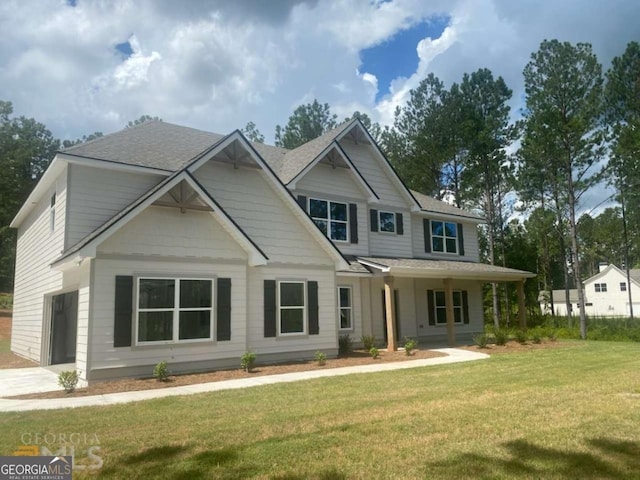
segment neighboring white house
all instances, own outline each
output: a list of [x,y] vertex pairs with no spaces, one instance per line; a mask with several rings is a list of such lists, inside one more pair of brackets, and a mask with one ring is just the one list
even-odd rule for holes
[[[585,298],[585,313],[590,316],[626,316],[630,315],[629,302],[629,287],[633,304],[634,314],[640,313],[640,269],[630,269],[631,285],[627,282],[626,272],[613,265],[602,264],[598,273],[583,282]],[[565,290],[553,290],[553,302],[555,314],[561,316],[567,316]],[[570,303],[573,314],[579,314],[579,305],[576,289],[570,289]],[[551,311],[549,296],[541,292],[540,301],[542,312],[550,315]]]
[[311,358],[317,350],[336,356],[339,336],[348,333],[355,341],[368,334],[395,347],[397,339],[405,336],[451,343],[483,330],[482,283],[516,281],[522,294],[522,284],[532,273],[479,263],[477,225],[484,221],[478,216],[407,189],[357,118],[292,151],[247,141],[239,131],[223,136],[162,122],[148,122],[59,152],[11,224],[18,230],[12,345],[12,351],[45,365],[71,362],[86,381],[149,374],[153,365],[166,359],[175,373],[237,366],[239,355],[251,348],[264,361]]

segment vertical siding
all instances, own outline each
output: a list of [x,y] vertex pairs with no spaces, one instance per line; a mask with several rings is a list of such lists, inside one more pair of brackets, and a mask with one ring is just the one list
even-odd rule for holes
[[[249,269],[248,298],[248,326],[247,347],[259,354],[267,354],[304,351],[312,353],[319,350],[333,350],[338,348],[338,329],[336,309],[336,280],[334,271],[330,269],[321,269],[311,270],[295,268],[279,268],[264,266]],[[264,283],[264,279],[277,280],[293,280],[318,281],[319,327],[319,334],[286,337],[264,338]]]
[[[211,360],[211,367],[215,368],[215,359],[238,358],[245,348],[247,310],[246,309],[246,267],[241,264],[192,263],[163,261],[95,259],[93,303],[91,307],[91,371],[107,368],[153,365],[165,359],[169,364],[181,362]],[[115,287],[115,276],[120,275],[129,275],[138,276],[146,274],[157,274],[171,276],[183,276],[187,275],[231,278],[232,289],[231,308],[231,340],[217,343],[195,343],[191,344],[113,348]]]
[[373,146],[360,143],[356,144],[352,140],[345,138],[340,143],[349,158],[379,197],[383,204],[391,205],[397,207],[408,207],[407,201],[393,181],[390,175],[377,157]]
[[70,247],[107,221],[114,215],[138,198],[163,179],[161,175],[126,172],[110,170],[73,164],[68,167],[70,171],[69,214],[66,248]]
[[393,233],[375,232],[371,232],[370,223],[370,214],[367,210],[367,221],[370,250],[370,254],[374,256],[389,257],[411,257],[412,253],[412,224],[409,210],[389,206],[377,205],[374,208],[379,211],[386,211],[396,213],[402,213],[403,217],[403,235]]
[[333,261],[304,226],[291,209],[269,183],[269,181],[261,170],[242,167],[235,169],[231,165],[210,161],[195,172],[196,177],[236,222],[263,250],[272,262],[298,264],[332,265]]
[[235,241],[217,222],[208,212],[188,211],[182,214],[178,208],[156,207],[150,206],[100,245],[98,249],[98,253],[118,253],[187,258],[208,258],[246,260],[247,255]]
[[453,219],[451,221],[457,223],[462,223],[464,240],[465,252],[464,256],[442,253],[426,253],[424,247],[424,233],[423,220],[425,217],[418,215],[411,215],[412,232],[413,256],[417,258],[425,258],[441,260],[448,260],[480,262],[477,227],[475,223],[464,223],[459,220]]
[[[54,185],[40,200],[18,229],[14,294],[13,326],[11,348],[16,354],[41,362],[41,343],[43,330],[44,294],[62,288],[62,274],[50,269],[49,264],[60,255],[64,245],[64,230],[66,218],[67,170],[65,169],[56,180]],[[56,192],[55,219],[55,227],[53,232],[50,231],[50,216],[49,212],[50,198]]]

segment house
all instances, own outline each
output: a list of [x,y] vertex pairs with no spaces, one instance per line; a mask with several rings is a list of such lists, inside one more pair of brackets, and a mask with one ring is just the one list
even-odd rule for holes
[[[599,272],[583,282],[585,299],[585,313],[590,316],[630,316],[630,294],[635,315],[640,311],[640,269],[630,269],[630,282],[628,282],[626,272],[614,265],[605,263],[599,265]],[[553,302],[555,314],[561,316],[566,316],[565,290],[553,290]],[[573,314],[577,314],[579,310],[579,304],[577,294],[577,289],[570,289],[570,303]],[[541,309],[543,313],[551,313],[550,301],[547,295],[541,295]]]
[[262,362],[309,358],[318,350],[336,356],[339,336],[347,334],[358,342],[362,335],[373,335],[394,350],[400,337],[416,337],[423,341],[454,343],[483,330],[482,284],[488,282],[517,282],[521,295],[521,311],[524,319],[522,284],[532,273],[479,263],[477,228],[483,218],[408,189],[357,118],[292,151],[247,141],[239,131],[223,136],[163,122],[151,121],[59,152],[11,224],[18,229],[12,350],[43,365],[72,363],[86,381],[148,374],[156,363],[166,359],[175,373],[237,366],[241,354],[251,348]]

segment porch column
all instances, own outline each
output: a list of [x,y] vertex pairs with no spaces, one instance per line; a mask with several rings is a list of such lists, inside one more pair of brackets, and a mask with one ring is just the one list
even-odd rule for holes
[[394,280],[392,276],[384,276],[384,288],[386,312],[386,324],[388,345],[387,346],[388,351],[397,351],[397,343],[395,327],[396,323],[395,319],[394,288]]
[[448,344],[452,347],[456,346],[455,325],[454,309],[453,294],[452,283],[451,279],[444,279],[445,297],[446,316]]
[[524,284],[526,280],[523,279],[517,283],[518,304],[519,308],[519,325],[521,330],[526,330],[527,326],[527,319],[525,303]]

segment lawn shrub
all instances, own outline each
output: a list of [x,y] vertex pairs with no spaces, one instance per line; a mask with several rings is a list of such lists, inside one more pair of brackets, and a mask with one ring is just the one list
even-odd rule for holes
[[486,333],[482,333],[474,336],[473,339],[474,343],[480,348],[486,348],[488,343],[489,338],[487,334]]
[[155,365],[153,372],[153,377],[160,381],[167,381],[169,377],[168,365],[166,361],[162,361]]
[[375,345],[376,341],[375,336],[371,335],[364,335],[361,337],[361,341],[363,345],[363,347],[366,351],[370,351]]
[[339,354],[342,355],[346,355],[352,352],[353,348],[353,342],[349,335],[347,334],[343,334],[345,335],[340,335],[339,340]]
[[250,350],[242,354],[241,359],[240,357],[241,363],[241,368],[246,372],[251,372],[256,361],[257,355]]
[[374,346],[369,349],[369,353],[373,359],[377,359],[379,355],[379,349]]
[[496,344],[501,346],[506,345],[507,341],[508,343],[509,336],[507,331],[502,329],[500,329],[495,331],[494,335]]
[[314,358],[318,365],[322,366],[325,365],[326,361],[326,354],[321,351],[316,351],[314,357]]
[[412,354],[413,350],[415,350],[417,346],[418,342],[417,340],[406,337],[405,338],[405,345],[404,343],[405,354],[408,356]]
[[521,329],[517,329],[515,332],[514,336],[517,342],[521,344],[526,344],[528,339],[528,335],[526,331],[526,330]]
[[66,393],[70,393],[74,391],[76,387],[79,380],[78,374],[76,370],[69,371],[62,371],[58,376],[58,384],[63,387]]

